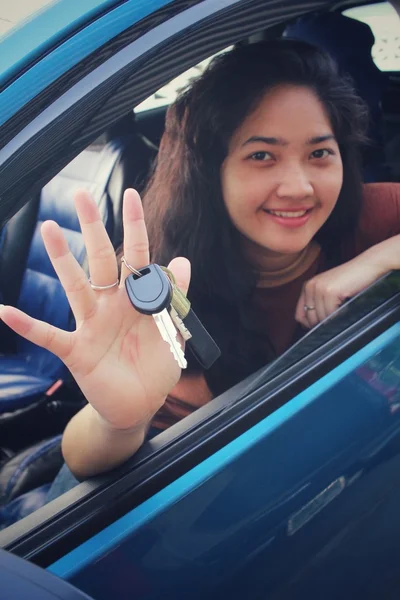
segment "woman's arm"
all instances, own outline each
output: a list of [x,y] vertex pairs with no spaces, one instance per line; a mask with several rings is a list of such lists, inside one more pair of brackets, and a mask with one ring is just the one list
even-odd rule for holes
[[[89,404],[71,420],[64,434],[63,449],[67,463],[76,476],[82,478],[114,467],[136,451],[142,442],[150,422],[180,378],[181,370],[150,316],[140,314],[132,307],[125,289],[124,279],[131,273],[123,264],[118,282],[119,268],[114,250],[106,232],[96,204],[85,191],[76,195],[76,206],[88,257],[90,280],[72,255],[60,228],[53,222],[43,223],[42,233],[47,252],[66,293],[75,318],[76,330],[72,332],[64,331],[33,318],[13,307],[0,305],[0,318],[18,334],[56,354],[69,369]],[[127,190],[124,196],[123,213],[124,235],[124,253],[128,263],[138,269],[149,264],[149,247],[140,198],[134,190]],[[186,292],[190,279],[190,266],[187,259],[176,259],[169,265],[180,288]]]
[[143,423],[124,429],[112,427],[92,406],[88,404],[70,420],[67,426],[62,439],[62,451],[66,464],[77,479],[84,479],[112,469],[122,463],[135,454],[143,442],[150,423]]
[[129,458],[139,449],[143,442],[150,425],[163,429],[204,405],[212,399],[212,394],[203,375],[199,373],[188,374],[184,373],[177,384],[171,391],[166,401],[154,418],[125,428],[114,428],[106,421],[89,405],[82,409],[69,423],[64,433],[62,444],[62,449],[65,461],[72,472],[78,479],[83,479],[114,468]]
[[360,292],[382,276],[392,270],[400,269],[400,235],[396,235],[373,246],[353,259],[337,267],[317,275],[304,284],[297,306],[295,316],[296,320],[309,329],[314,326],[334,312],[344,301]]

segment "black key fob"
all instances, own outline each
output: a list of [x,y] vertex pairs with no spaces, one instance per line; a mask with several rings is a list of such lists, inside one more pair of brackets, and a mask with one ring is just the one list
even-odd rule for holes
[[192,336],[186,343],[200,365],[205,369],[209,369],[220,356],[221,352],[219,347],[203,325],[200,320],[191,308],[189,312],[183,321]]
[[134,308],[139,312],[143,314],[150,315],[156,314],[169,307],[172,296],[172,287],[168,278],[161,268],[156,264],[151,264],[139,270],[141,277],[132,273],[126,278],[125,283],[128,296]]

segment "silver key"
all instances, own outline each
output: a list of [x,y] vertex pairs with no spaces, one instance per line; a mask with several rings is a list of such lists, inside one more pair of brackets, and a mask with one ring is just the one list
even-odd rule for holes
[[175,309],[171,304],[169,311],[170,316],[175,326],[178,330],[184,340],[187,341],[191,339],[192,335],[185,325],[183,321],[180,317]]
[[184,370],[187,366],[187,362],[183,351],[177,337],[177,331],[167,309],[165,309],[160,312],[152,315],[160,333],[164,341],[168,343],[172,353],[179,366]]

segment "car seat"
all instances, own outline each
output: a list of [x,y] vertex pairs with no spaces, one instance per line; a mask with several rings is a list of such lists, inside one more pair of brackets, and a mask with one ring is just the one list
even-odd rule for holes
[[358,93],[368,106],[370,115],[370,123],[368,134],[370,142],[363,152],[363,173],[365,182],[390,181],[390,171],[386,163],[383,130],[382,105],[382,99],[389,82],[387,75],[379,70],[372,59],[371,50],[375,41],[374,35],[367,24],[345,16],[340,13],[332,12],[301,17],[294,23],[287,26],[283,35],[292,38],[300,39],[320,47],[328,52],[335,60],[341,72],[349,74],[352,78]]
[[48,571],[10,553],[0,550],[0,574],[1,588],[4,592],[2,597],[8,600],[94,600],[94,599],[64,580],[54,575]]

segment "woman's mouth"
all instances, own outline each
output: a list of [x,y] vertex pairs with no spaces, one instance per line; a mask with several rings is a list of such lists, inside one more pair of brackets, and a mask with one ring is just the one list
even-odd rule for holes
[[263,209],[264,213],[265,213],[276,223],[282,226],[292,228],[296,227],[300,227],[305,224],[308,220],[313,209],[313,207],[308,209],[295,209],[285,210]]

